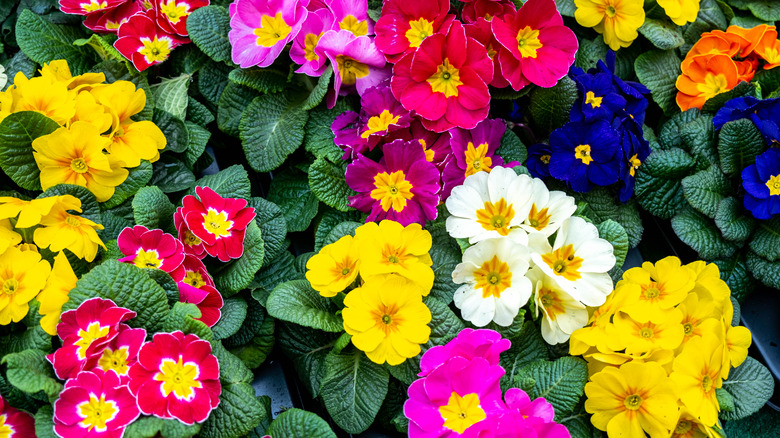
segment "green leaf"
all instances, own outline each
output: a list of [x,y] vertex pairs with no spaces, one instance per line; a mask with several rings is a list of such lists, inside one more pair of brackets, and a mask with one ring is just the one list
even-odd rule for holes
[[240,383],[250,383],[254,377],[252,371],[247,368],[240,359],[226,350],[220,341],[211,341],[212,352],[217,358],[220,364],[220,380],[223,384]]
[[637,175],[635,189],[635,195],[639,204],[653,215],[663,219],[668,219],[675,215],[686,203],[684,196],[680,179],[685,176],[695,165],[694,161],[684,150],[677,148],[654,151],[643,164],[641,171]]
[[182,120],[162,109],[156,108],[153,115],[153,122],[158,126],[165,136],[167,141],[165,150],[180,153],[185,152],[189,145],[188,133],[186,126]]
[[592,68],[596,68],[598,61],[606,58],[607,48],[601,35],[597,35],[595,39],[581,38],[579,42],[580,45],[575,56],[575,66],[580,68],[586,71]]
[[677,91],[675,84],[677,78],[681,73],[681,61],[674,50],[654,50],[640,54],[634,64],[636,74],[640,82],[649,88],[652,92],[652,98],[661,108],[666,115],[670,115],[680,110],[676,106],[675,98]]
[[[187,113],[185,121],[188,121],[196,124],[200,126],[204,126],[216,120],[211,110],[198,100],[190,97],[188,99]],[[189,124],[188,129],[189,131]]]
[[132,200],[133,214],[136,225],[142,225],[150,229],[161,228],[165,230],[172,230],[172,218],[176,208],[170,201],[166,195],[158,188],[154,186],[140,188]]
[[507,128],[501,140],[500,146],[495,153],[498,155],[507,163],[514,161],[521,163],[525,162],[527,155],[527,148],[516,134],[511,129]]
[[747,251],[747,266],[753,276],[765,285],[772,288],[780,289],[780,261],[770,262],[751,251]]
[[214,339],[219,340],[224,339],[236,333],[240,328],[247,316],[247,303],[243,298],[237,297],[225,299],[221,312],[221,316],[218,322],[212,328]]
[[780,261],[780,217],[776,216],[771,219],[766,221],[760,221],[752,240],[749,245],[751,250],[761,257],[771,262]]
[[153,175],[153,166],[149,161],[141,160],[140,165],[134,168],[129,169],[128,177],[120,185],[116,187],[115,191],[111,198],[101,204],[102,209],[108,209],[118,206],[130,197],[136,194],[138,190],[147,185],[150,181]]
[[262,268],[256,275],[249,287],[255,291],[261,290],[268,294],[277,286],[283,282],[295,279],[302,279],[305,277],[297,272],[294,265],[295,259],[289,251],[284,250],[278,255],[277,259],[272,261]]
[[243,86],[251,88],[261,93],[270,94],[282,91],[288,87],[287,75],[279,71],[267,68],[261,68],[253,67],[248,69],[238,68],[231,71],[229,75],[230,81]]
[[328,412],[337,425],[349,433],[356,434],[365,431],[374,420],[387,394],[389,379],[388,373],[379,365],[370,361],[362,351],[357,350],[349,354],[328,354],[325,363],[326,374],[323,379],[320,394],[322,400]]
[[768,22],[776,21],[780,20],[780,4],[779,4],[773,0],[753,0],[748,3],[748,7],[755,17]]
[[[44,405],[36,413],[34,417],[35,423],[35,433],[38,438],[59,438],[53,431],[54,424],[53,421],[54,414],[52,405]],[[126,433],[126,437],[130,438]]]
[[[332,66],[328,66],[321,76],[320,76],[316,85],[307,96],[305,100],[300,105],[303,110],[307,111],[312,109],[319,105],[319,104],[325,96],[329,88],[329,84],[333,74]],[[308,76],[304,79],[308,80]]]
[[108,260],[94,268],[79,279],[76,287],[69,294],[69,300],[63,307],[62,312],[76,308],[84,301],[91,298],[98,297],[114,301],[116,305],[135,311],[138,315],[127,322],[130,326],[146,328],[150,332],[160,331],[169,312],[166,293],[157,283],[135,266],[113,260]]
[[129,62],[114,46],[103,37],[97,34],[93,34],[87,39],[80,39],[73,42],[73,45],[78,46],[83,46],[87,45],[93,48],[98,56],[103,60],[112,60],[122,62],[129,70]]
[[[192,168],[204,152],[207,144],[212,134],[206,129],[192,122],[186,121],[185,125],[188,135],[188,148],[184,157],[184,161],[189,168]],[[192,102],[198,102],[193,100],[191,102],[190,108],[192,108]]]
[[689,207],[686,207],[671,219],[672,228],[681,240],[697,252],[702,259],[707,260],[729,257],[733,255],[736,249],[735,245],[731,242],[725,240],[710,218],[709,218]]
[[715,216],[715,224],[722,233],[725,239],[735,241],[741,242],[747,239],[753,231],[756,225],[756,222],[749,213],[745,212],[740,201],[732,197],[724,198],[718,205]]
[[268,317],[264,319],[259,331],[256,336],[247,343],[239,347],[231,349],[230,352],[238,357],[249,368],[255,369],[262,365],[272,350],[275,343],[275,338],[274,334],[275,324],[273,318]]
[[6,354],[19,352],[30,349],[38,349],[46,352],[50,352],[52,348],[52,337],[41,328],[40,321],[43,317],[39,313],[40,304],[38,300],[34,300],[29,302],[29,310],[26,316],[22,320],[23,324],[16,325],[24,331],[13,331],[0,337],[0,356]]
[[187,425],[175,419],[164,419],[155,417],[142,416],[135,421],[129,424],[125,430],[123,438],[152,438],[156,437],[171,438],[188,438],[194,436],[202,429],[200,424]]
[[[720,6],[725,4],[718,0],[702,0],[699,6],[699,10],[698,19],[699,19],[710,25],[711,29],[716,29],[725,30],[728,25],[728,19]],[[726,7],[733,17],[733,12],[727,4]]]
[[219,6],[211,5],[195,9],[187,19],[187,30],[189,37],[196,46],[212,59],[215,61],[231,61],[231,45],[228,36],[230,29],[230,17],[227,10]]
[[700,117],[702,113],[695,107],[684,112],[675,114],[665,123],[661,126],[657,140],[661,149],[669,149],[677,147],[685,148],[681,134],[681,132],[686,125],[694,121]]
[[557,8],[559,13],[564,16],[573,17],[576,10],[576,6],[573,0],[558,0],[556,3]]
[[29,10],[25,10],[20,13],[16,23],[16,40],[21,51],[36,63],[41,64],[60,59],[66,60],[73,75],[78,75],[86,72],[95,61],[93,54],[73,45],[74,41],[85,36],[81,26],[67,26],[54,24]]
[[327,422],[315,414],[295,408],[291,408],[281,413],[271,424],[266,433],[271,436],[290,438],[336,438],[336,434],[332,431]]
[[313,398],[319,394],[321,382],[325,372],[325,359],[340,334],[329,333],[300,326],[296,324],[282,323],[277,326],[277,339],[284,354],[290,358],[300,379]]
[[429,342],[433,345],[444,345],[455,337],[465,326],[462,322],[449,307],[433,297],[427,296],[422,299],[431,312],[432,319],[429,324],[431,331]]
[[293,280],[281,284],[272,291],[266,304],[269,314],[275,318],[285,321],[330,332],[343,332],[343,322],[341,316],[336,314],[338,309],[332,301],[319,295],[306,280]]
[[426,229],[432,234],[433,242],[431,249],[429,252],[433,263],[432,268],[434,272],[434,283],[429,296],[434,297],[445,305],[449,305],[452,301],[454,293],[459,286],[452,281],[452,273],[455,267],[461,262],[462,254],[455,240],[451,238],[442,223],[439,225],[429,225]]
[[748,272],[745,253],[741,252],[730,258],[725,260],[715,260],[714,263],[719,267],[721,279],[725,281],[730,288],[732,297],[742,302],[747,295],[755,288],[756,282]]
[[209,417],[202,425],[199,437],[206,438],[232,438],[246,435],[265,419],[266,413],[262,405],[255,395],[255,390],[249,383],[223,384],[219,406],[211,413]]
[[159,83],[151,86],[154,96],[155,107],[165,111],[178,119],[184,121],[188,105],[188,91],[189,85],[192,79],[192,75],[188,74],[183,74],[175,78],[165,78]]
[[637,205],[636,201],[630,200],[624,204],[619,202],[614,195],[610,193],[607,189],[599,187],[585,194],[581,195],[581,199],[587,204],[586,216],[596,223],[600,223],[610,219],[621,225],[627,233],[629,248],[637,246],[641,240],[644,230]]
[[4,91],[11,87],[13,85],[14,79],[17,73],[22,72],[26,78],[31,78],[34,76],[36,69],[36,63],[28,58],[23,52],[18,51],[12,58],[5,63],[5,73],[7,76],[7,82],[4,87],[0,88]]
[[730,372],[728,379],[724,380],[722,388],[732,396],[734,401],[734,408],[733,412],[722,411],[720,415],[721,419],[728,421],[744,418],[758,411],[772,396],[774,388],[774,379],[766,367],[750,356],[742,364]]
[[[228,198],[238,198],[249,199],[251,195],[251,185],[248,178],[248,173],[241,164],[235,164],[212,175],[206,175],[195,182],[195,187],[209,187],[223,197]],[[194,188],[189,194],[195,194]]]
[[721,168],[723,172],[729,175],[737,173],[741,173],[744,168],[754,163],[756,156],[762,153],[766,148],[766,143],[760,132],[751,120],[747,119],[741,119],[726,123],[721,129],[717,147],[720,160]]
[[267,312],[264,307],[256,300],[252,298],[247,298],[247,315],[238,331],[229,337],[221,340],[222,344],[227,348],[234,347],[248,343],[254,337],[259,333],[264,322],[268,317]]
[[340,160],[338,164],[334,164],[323,158],[318,158],[311,164],[308,174],[309,185],[312,192],[318,199],[327,205],[341,211],[348,211],[352,208],[349,205],[349,197],[356,194],[345,181],[346,163]]
[[315,226],[315,234],[314,251],[318,251],[327,244],[332,242],[329,237],[332,230],[340,224],[346,222],[350,222],[349,226],[340,228],[346,229],[351,228],[347,233],[354,235],[354,228],[364,223],[360,212],[353,210],[346,212],[338,211],[324,206],[322,207],[323,213],[319,216],[319,221]]
[[311,191],[306,177],[298,170],[292,168],[278,173],[271,182],[269,193],[267,199],[276,204],[282,209],[287,225],[287,230],[292,233],[306,230],[317,213],[318,209],[318,199]]
[[264,256],[263,240],[260,229],[253,220],[247,227],[243,245],[244,245],[244,251],[242,256],[226,265],[215,277],[215,283],[224,296],[230,296],[248,287],[255,275],[262,265]]
[[714,143],[715,135],[715,131],[711,115],[705,114],[682,126],[680,130],[680,136],[686,149],[697,161],[699,169],[718,164],[718,158]]
[[309,112],[309,117],[305,126],[305,134],[304,143],[306,151],[312,154],[317,158],[323,157],[328,159],[332,162],[338,162],[343,154],[343,150],[334,143],[335,136],[331,129],[331,125],[335,118],[344,112],[350,110],[348,104],[342,99],[337,102],[333,109],[321,108],[316,108]]
[[[517,385],[526,391],[531,399],[543,397],[554,406],[556,418],[570,412],[574,409],[584,392],[584,388],[588,378],[588,365],[583,359],[574,357],[563,357],[553,361],[537,361],[523,368],[514,380]],[[532,379],[534,385],[528,385]]]
[[267,264],[276,258],[277,256],[285,247],[284,243],[287,232],[287,225],[282,210],[275,204],[263,198],[254,197],[249,200],[248,206],[254,208],[257,215],[255,221],[261,229],[264,246],[264,264]]
[[731,90],[720,93],[709,99],[705,102],[702,108],[702,112],[715,112],[721,108],[725,103],[734,98],[741,97],[747,95],[755,95],[756,89],[755,85],[743,81],[738,84]]
[[149,183],[157,187],[165,193],[171,193],[186,190],[192,187],[195,182],[195,176],[185,163],[169,156],[164,156],[153,164],[154,171],[153,176]]
[[250,88],[239,85],[233,82],[228,81],[223,90],[219,96],[217,115],[217,123],[220,130],[227,134],[235,137],[239,137],[240,133],[239,129],[243,113],[251,103],[260,93]]
[[644,24],[637,30],[644,36],[655,46],[659,49],[664,50],[674,49],[681,46],[684,42],[682,32],[680,27],[666,20],[658,20],[650,18],[645,18]]
[[7,368],[6,374],[8,382],[15,387],[26,393],[34,394],[41,391],[53,401],[58,398],[59,394],[63,387],[61,383],[55,377],[52,366],[46,359],[46,353],[40,350],[34,349],[30,349],[15,353],[11,353],[4,355],[0,363],[5,364]]
[[531,321],[526,321],[523,326],[519,334],[509,340],[512,342],[510,349],[500,356],[500,365],[506,370],[506,374],[502,379],[502,388],[507,389],[511,386],[515,378],[523,367],[531,363],[541,361],[545,361],[549,358],[546,344],[541,335],[539,328]]
[[722,172],[718,166],[712,166],[707,169],[686,177],[682,179],[683,194],[692,207],[710,218],[714,218],[719,204],[725,197],[730,188],[730,182]]
[[571,108],[578,96],[577,88],[573,80],[565,75],[556,85],[550,88],[539,88],[531,93],[529,110],[535,124],[542,132],[550,132],[562,126],[569,121],[569,115]]
[[40,177],[40,172],[33,154],[32,144],[35,139],[53,132],[60,127],[58,123],[38,112],[32,111],[23,111],[8,115],[0,124],[0,167],[13,181],[21,187],[28,190],[41,190]]
[[615,266],[619,268],[623,266],[629,247],[629,243],[628,236],[625,229],[618,223],[610,219],[609,219],[598,224],[597,226],[599,237],[608,241],[613,247],[613,253],[616,258]]
[[303,142],[304,130],[308,115],[301,107],[290,102],[285,94],[278,93],[263,95],[254,99],[242,114],[239,126],[240,137],[248,162],[253,169],[259,172],[265,172],[273,170],[280,166],[290,154],[296,150]]

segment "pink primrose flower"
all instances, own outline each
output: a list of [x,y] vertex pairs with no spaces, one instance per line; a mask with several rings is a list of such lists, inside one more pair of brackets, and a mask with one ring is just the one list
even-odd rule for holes
[[425,39],[437,33],[442,29],[447,30],[456,16],[448,13],[450,9],[450,4],[449,0],[410,1],[406,0],[386,0],[383,5],[381,16],[377,22],[375,28],[377,35],[375,41],[378,48],[386,57],[389,62],[395,63],[407,54],[414,53]]
[[146,338],[146,330],[142,328],[131,328],[124,324],[120,324],[117,336],[104,347],[95,365],[96,368],[107,372],[112,371],[116,373],[120,378],[122,385],[126,385],[129,379],[128,375],[129,369],[137,360],[137,355]]
[[67,14],[82,15],[82,16],[86,15],[99,14],[113,9],[125,3],[128,0],[59,0],[59,3],[61,11]]
[[511,347],[510,340],[502,338],[501,334],[495,331],[487,329],[473,329],[467,328],[460,331],[456,337],[445,345],[432,347],[424,353],[420,360],[421,372],[417,375],[421,377],[426,376],[438,367],[454,357],[461,357],[469,360],[479,357],[486,359],[489,365],[499,365],[499,355]]
[[187,303],[195,304],[201,312],[201,317],[195,318],[212,328],[219,320],[221,316],[221,309],[224,303],[221,295],[215,287],[204,284],[199,289],[183,282],[177,283],[179,292],[179,301]]
[[132,62],[136,69],[142,71],[153,65],[166,61],[175,47],[190,41],[177,35],[168,34],[161,29],[156,24],[154,9],[143,12],[137,12],[118,28],[118,39],[114,43],[114,47],[124,56]]
[[189,230],[184,219],[184,207],[180,207],[176,209],[173,218],[175,227],[178,235],[178,239],[182,242],[185,254],[201,259],[205,258],[207,254],[202,241]]
[[154,7],[157,13],[157,25],[164,31],[171,34],[175,34],[183,37],[187,37],[188,33],[186,25],[188,16],[195,10],[210,4],[210,0],[156,0]]
[[229,6],[231,31],[229,33],[229,38],[232,48],[232,61],[244,69],[252,66],[267,67],[273,63],[287,44],[295,38],[307,17],[306,0],[237,0]]
[[112,9],[103,12],[87,15],[83,23],[88,28],[96,32],[103,32],[117,34],[119,27],[130,19],[135,13],[143,10],[140,0],[129,0]]
[[496,18],[501,18],[516,11],[514,4],[511,0],[475,0],[464,5],[461,13],[464,23],[474,23],[479,19],[483,19],[489,22]]
[[166,233],[159,229],[150,230],[143,226],[137,225],[131,228],[127,227],[119,234],[117,241],[120,251],[126,256],[119,259],[120,262],[132,264],[143,269],[159,269],[168,273],[177,282],[183,280],[185,273],[182,265],[185,256],[183,243],[171,235]]
[[19,410],[10,406],[4,398],[0,395],[0,424],[7,428],[8,435],[5,435],[5,438],[18,438],[35,437],[34,418],[28,413]]
[[326,32],[336,28],[335,18],[329,9],[324,8],[314,11],[310,11],[299,32],[294,39],[290,51],[290,58],[296,63],[301,66],[295,72],[306,74],[310,76],[317,77],[322,75],[326,68],[327,57],[318,49],[321,36]]

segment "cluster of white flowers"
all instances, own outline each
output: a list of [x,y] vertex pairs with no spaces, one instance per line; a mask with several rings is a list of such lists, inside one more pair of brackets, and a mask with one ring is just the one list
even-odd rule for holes
[[452,273],[453,281],[462,285],[454,294],[455,305],[461,310],[463,318],[480,327],[492,322],[502,326],[509,326],[529,299],[533,297],[535,317],[544,314],[541,324],[543,338],[550,344],[565,342],[574,331],[585,326],[588,320],[587,306],[600,306],[614,287],[608,272],[616,263],[612,245],[599,237],[596,227],[583,219],[572,215],[576,211],[575,199],[559,191],[549,191],[541,180],[524,175],[517,175],[511,168],[495,167],[490,173],[480,172],[466,178],[463,185],[454,188],[445,204],[451,215],[446,221],[447,230],[452,237],[466,239],[472,245],[464,251],[462,261]]

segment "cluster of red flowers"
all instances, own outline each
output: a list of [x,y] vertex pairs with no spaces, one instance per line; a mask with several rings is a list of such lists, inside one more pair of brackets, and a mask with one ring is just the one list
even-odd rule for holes
[[189,42],[186,24],[188,16],[196,9],[209,5],[209,0],[59,0],[61,10],[65,13],[86,16],[84,26],[98,33],[114,33],[119,37],[114,44],[115,48],[133,63],[136,68],[140,71],[166,60],[175,47]]

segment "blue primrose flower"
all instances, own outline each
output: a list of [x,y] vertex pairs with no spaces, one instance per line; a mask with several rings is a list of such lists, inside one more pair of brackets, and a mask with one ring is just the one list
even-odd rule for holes
[[605,120],[596,120],[592,122],[571,122],[552,132],[549,141],[552,152],[549,165],[549,170],[552,177],[567,182],[575,192],[586,192],[592,189],[593,185],[606,186],[616,182],[619,177],[621,155],[619,149],[620,140],[617,132]]
[[775,215],[780,214],[780,148],[771,148],[756,158],[756,162],[745,168],[742,172],[743,186],[746,191],[744,202],[745,207],[758,219],[769,219]]
[[748,118],[752,120],[763,136],[768,145],[774,142],[780,142],[780,98],[762,100],[751,96],[744,96],[735,98],[730,100],[718,111],[713,119],[713,123],[716,129],[720,129],[725,123],[739,119]]
[[611,121],[615,114],[625,108],[626,104],[626,99],[619,94],[613,84],[611,74],[603,73],[593,75],[587,74],[576,76],[574,79],[580,92],[581,96],[571,109],[570,118],[571,121],[590,121],[596,119],[603,119]]
[[631,120],[627,119],[623,119],[622,123],[618,124],[615,128],[619,134],[622,158],[620,169],[620,179],[623,183],[619,193],[619,200],[624,203],[628,201],[633,194],[635,183],[636,173],[641,165],[651,153],[651,149],[648,141],[644,139],[641,129]]
[[542,143],[538,143],[528,147],[528,157],[526,163],[527,168],[533,177],[538,178],[545,178],[550,177],[549,166],[552,150],[549,145]]

